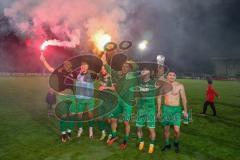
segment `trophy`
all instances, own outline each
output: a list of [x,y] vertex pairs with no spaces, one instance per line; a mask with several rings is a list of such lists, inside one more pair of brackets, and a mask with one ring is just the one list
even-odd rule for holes
[[157,64],[159,65],[164,66],[165,57],[162,55],[158,55],[156,59],[157,59]]
[[164,79],[163,74],[164,76],[164,68],[165,56],[161,55],[157,55],[156,60],[157,60],[158,68],[157,72],[159,79]]

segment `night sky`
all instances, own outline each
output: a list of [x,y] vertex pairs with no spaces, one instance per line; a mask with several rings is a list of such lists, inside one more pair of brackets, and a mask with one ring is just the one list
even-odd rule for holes
[[[205,0],[201,1],[187,0],[182,0],[177,3],[174,10],[168,10],[159,4],[144,4],[139,7],[141,11],[134,14],[137,18],[135,20],[141,29],[137,33],[137,35],[146,30],[153,31],[153,39],[154,43],[152,45],[153,49],[148,51],[151,53],[157,53],[161,50],[175,68],[181,68],[180,70],[189,72],[193,71],[198,72],[211,72],[213,69],[211,58],[216,57],[240,57],[240,9],[239,11],[240,1],[234,0],[217,0],[209,1]],[[149,58],[149,53],[144,56]],[[171,7],[175,6],[171,2]],[[142,22],[141,17],[145,17]],[[154,58],[155,55],[150,57]]]

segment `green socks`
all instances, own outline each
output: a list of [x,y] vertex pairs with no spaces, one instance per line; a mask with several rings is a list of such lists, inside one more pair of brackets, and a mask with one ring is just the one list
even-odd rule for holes
[[[141,138],[138,138],[139,143],[142,142],[144,142],[144,140],[141,136]],[[150,140],[150,144],[154,144],[153,145],[155,144],[155,140]]]
[[179,140],[178,139],[174,139],[174,144],[178,144],[179,142]]
[[116,131],[112,131],[112,137],[116,137],[117,136],[117,132]]
[[77,126],[78,128],[82,128],[83,126],[83,122],[79,121],[78,123],[77,121]]
[[165,145],[170,145],[170,140],[168,139],[165,140]]
[[125,135],[124,138],[125,141],[128,141],[129,135]]
[[73,121],[71,122],[67,122],[68,124],[68,128],[67,129],[73,130],[74,129],[74,125],[75,125]]
[[[83,122],[80,121],[78,122],[77,123],[78,128],[82,128],[83,126]],[[91,127],[93,127],[94,123],[92,120],[88,122],[88,126]]]
[[141,137],[142,138],[138,138],[139,142],[140,144],[140,142],[144,142],[143,138]]
[[67,127],[67,122],[66,122],[62,120],[59,121],[60,127],[60,131],[62,132],[66,131]]
[[98,124],[99,128],[101,131],[105,130],[106,126],[105,122],[103,121],[99,121]]
[[153,145],[155,144],[155,140],[150,140],[150,144],[154,144]]
[[88,122],[88,126],[91,127],[93,127],[94,121],[92,120]]

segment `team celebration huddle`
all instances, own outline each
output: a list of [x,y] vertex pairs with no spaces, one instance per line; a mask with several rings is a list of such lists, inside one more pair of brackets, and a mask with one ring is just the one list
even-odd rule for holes
[[[133,124],[137,129],[137,133],[131,133],[137,135],[138,141],[138,149],[141,151],[145,150],[146,146],[144,141],[145,137],[149,137],[148,153],[151,154],[155,151],[153,146],[158,145],[162,146],[161,151],[171,150],[171,145],[177,154],[180,150],[179,144],[180,138],[180,129],[181,123],[188,124],[191,120],[191,112],[188,111],[187,104],[187,100],[183,84],[176,81],[176,73],[168,70],[164,64],[165,56],[158,55],[156,62],[138,62],[130,61],[125,54],[117,54],[110,56],[105,53],[99,57],[92,55],[81,55],[65,61],[62,65],[55,69],[47,61],[42,53],[40,59],[43,64],[51,73],[49,81],[50,88],[46,100],[49,105],[49,115],[53,115],[52,106],[57,101],[55,109],[55,114],[59,121],[61,134],[61,141],[64,143],[71,140],[75,134],[78,139],[86,129],[83,129],[85,121],[88,125],[88,131],[90,140],[94,137],[94,132],[93,127],[97,126],[101,133],[100,141],[106,141],[109,146],[120,140],[120,147],[123,151],[131,141],[129,138]],[[164,141],[160,145],[155,143],[157,137],[155,127],[162,124],[163,128]],[[170,131],[171,125],[173,129],[174,139],[170,142]],[[124,125],[124,130],[119,130],[118,125],[122,121]],[[144,135],[143,128],[147,127],[149,135]],[[119,132],[124,132],[124,137],[119,137]],[[77,128],[77,134],[71,133]],[[57,95],[57,99],[53,97]],[[135,121],[132,121],[133,117]]]

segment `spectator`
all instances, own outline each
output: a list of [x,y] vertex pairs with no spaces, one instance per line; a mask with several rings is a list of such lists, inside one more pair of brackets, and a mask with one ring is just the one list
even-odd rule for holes
[[215,97],[221,98],[220,97],[218,93],[217,93],[213,87],[213,83],[212,79],[208,77],[207,79],[208,85],[208,87],[206,93],[206,100],[203,107],[203,112],[199,114],[206,116],[204,115],[206,115],[207,108],[209,104],[210,105],[213,112],[213,116],[216,116],[216,109],[214,101],[215,101]]
[[56,103],[56,95],[53,89],[51,88],[50,87],[46,96],[46,101],[48,108],[48,116],[52,116],[53,114],[53,105],[57,104]]

